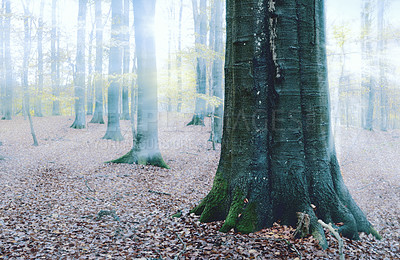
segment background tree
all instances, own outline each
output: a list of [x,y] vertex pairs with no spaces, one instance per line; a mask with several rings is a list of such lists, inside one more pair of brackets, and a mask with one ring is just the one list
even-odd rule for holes
[[11,18],[11,7],[10,0],[5,0],[5,13],[6,15],[4,19],[4,45],[5,79],[5,98],[4,102],[5,106],[4,111],[4,115],[2,119],[11,120],[12,116],[13,98],[13,75],[12,71],[11,50],[10,36],[11,26],[10,22]]
[[178,53],[176,58],[177,62],[177,75],[178,93],[178,97],[177,112],[181,112],[182,108],[182,59],[181,54],[182,56],[182,27],[183,7],[183,0],[180,0],[179,8],[178,29],[178,46],[177,53]]
[[30,1],[28,0],[27,1],[23,0],[22,2],[24,11],[24,16],[23,20],[24,24],[24,35],[25,33],[24,42],[24,52],[22,70],[22,80],[24,96],[23,105],[24,110],[28,118],[30,126],[31,133],[33,140],[33,145],[38,147],[38,142],[36,136],[33,125],[33,122],[31,117],[30,106],[29,83],[28,79],[29,67],[29,57],[31,50],[31,24],[32,16],[29,10],[29,5]]
[[37,35],[37,69],[37,94],[35,98],[35,104],[34,108],[35,116],[43,117],[42,108],[42,98],[44,82],[43,59],[43,30],[44,26],[43,19],[44,4],[44,0],[41,0],[40,5],[40,12],[38,20]]
[[59,81],[57,75],[58,51],[56,47],[57,37],[58,37],[57,32],[57,21],[56,17],[57,11],[57,0],[52,0],[52,17],[51,40],[51,79],[54,99],[53,102],[53,106],[52,115],[60,115],[60,103],[59,99],[60,91]]
[[6,86],[5,81],[5,76],[4,55],[4,21],[5,1],[3,0],[1,1],[0,18],[0,90],[1,108],[0,112],[2,116],[3,115],[5,114],[6,91],[5,86]]
[[207,0],[200,0],[200,7],[197,0],[192,0],[193,16],[194,20],[195,36],[195,46],[197,55],[196,62],[196,93],[197,95],[195,101],[195,111],[191,121],[187,125],[204,125],[204,117],[206,110],[206,102],[204,96],[206,93],[206,62],[203,55],[204,49],[206,47],[207,35],[207,15],[206,11],[207,5]]
[[388,107],[387,86],[386,71],[385,57],[386,41],[385,37],[386,33],[385,34],[386,29],[384,25],[384,16],[386,1],[384,0],[378,0],[377,3],[378,14],[377,17],[377,32],[378,36],[377,47],[378,60],[379,72],[379,80],[380,102],[380,128],[382,131],[386,131],[388,127],[388,115],[389,111]]
[[375,84],[374,79],[372,75],[372,65],[373,61],[372,54],[372,37],[371,32],[372,20],[371,15],[373,6],[372,4],[372,0],[362,0],[362,8],[361,19],[362,23],[361,38],[362,42],[361,48],[363,65],[362,66],[362,81],[361,85],[363,89],[364,95],[364,111],[363,128],[368,130],[372,130],[373,126],[374,103],[375,95]]
[[[212,90],[212,95],[220,101],[223,99],[223,61],[222,59],[224,50],[223,47],[223,0],[214,0],[212,5],[213,25],[214,29],[209,32],[214,34],[211,38],[213,39],[212,46],[215,56],[212,66],[211,86]],[[221,144],[222,136],[223,110],[223,106],[222,102],[221,103],[214,107],[213,116],[213,124],[212,128],[213,134],[213,141]]]
[[112,0],[111,4],[112,12],[111,42],[109,58],[109,76],[108,99],[108,115],[107,130],[105,135],[102,139],[110,139],[116,141],[124,140],[120,130],[119,96],[120,89],[120,85],[122,70],[122,41],[123,35],[121,31],[122,27],[122,9],[122,0]]
[[[86,104],[87,102],[86,109],[86,114],[89,115],[93,115],[93,111],[94,91],[94,85],[93,80],[94,82],[93,70],[92,55],[94,35],[95,26],[95,22],[92,22],[92,25],[91,30],[89,35],[89,39],[88,46],[89,44],[88,53],[88,72],[87,93]],[[91,13],[92,8],[90,8],[90,12],[88,13]],[[92,6],[91,4],[90,7]]]
[[165,168],[169,167],[163,160],[159,149],[158,138],[158,109],[157,86],[157,71],[156,60],[154,26],[155,8],[156,0],[133,0],[134,11],[135,37],[137,61],[138,85],[138,100],[137,123],[137,132],[134,145],[131,151],[122,157],[113,161],[115,163],[135,163],[144,165],[149,164]]
[[94,114],[90,123],[95,123],[104,124],[103,115],[103,77],[102,73],[103,59],[103,34],[102,13],[101,0],[95,0],[95,12],[96,34],[96,48],[95,71],[94,81],[95,89],[95,107]]
[[77,39],[76,69],[74,78],[75,108],[75,120],[71,127],[73,128],[80,129],[85,128],[86,124],[85,111],[85,45],[85,32],[86,20],[87,0],[79,0],[78,22]]
[[124,4],[123,11],[124,9],[123,18],[123,74],[122,101],[122,112],[121,119],[126,120],[130,120],[129,111],[129,94],[130,78],[129,74],[130,66],[130,41],[129,24],[130,0],[124,0]]
[[228,232],[232,229],[246,234],[270,226],[275,222],[295,226],[297,221],[297,212],[304,213],[310,217],[309,231],[320,243],[323,248],[327,247],[323,229],[316,220],[320,219],[327,223],[344,223],[339,229],[340,233],[350,238],[358,238],[358,232],[364,231],[379,236],[352,198],[343,181],[336,157],[330,126],[324,23],[324,1],[266,1],[261,4],[256,0],[237,1],[227,0],[226,90],[226,96],[221,157],[212,190],[192,212],[201,215],[200,221],[205,222],[217,220],[226,220],[220,231]]

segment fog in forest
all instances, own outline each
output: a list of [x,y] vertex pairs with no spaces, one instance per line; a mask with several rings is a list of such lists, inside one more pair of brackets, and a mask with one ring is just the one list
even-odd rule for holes
[[[119,259],[219,259],[281,259],[324,258],[397,259],[400,255],[400,49],[400,0],[334,0],[300,1],[165,0],[0,0],[0,259],[62,258]],[[327,187],[327,200],[318,197],[319,187]],[[273,217],[261,216],[260,209],[267,211],[270,206]],[[289,202],[308,205],[294,211]],[[304,201],[293,195],[304,187]],[[317,221],[321,219],[334,226],[329,228]]]

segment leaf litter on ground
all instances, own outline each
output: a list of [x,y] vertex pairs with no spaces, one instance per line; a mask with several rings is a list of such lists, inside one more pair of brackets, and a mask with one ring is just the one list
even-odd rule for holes
[[[72,117],[56,117],[34,118],[40,146],[33,148],[29,132],[29,124],[20,117],[7,121],[0,121],[1,160],[0,161],[0,258],[7,259],[19,258],[30,259],[44,258],[123,259],[129,258],[164,259],[339,259],[338,243],[332,235],[325,232],[330,246],[327,250],[322,250],[311,236],[299,239],[293,238],[294,228],[275,224],[270,228],[246,235],[231,232],[225,233],[218,232],[223,222],[200,223],[197,216],[188,213],[210,190],[219,160],[220,146],[214,151],[210,142],[208,142],[210,127],[184,126],[191,116],[173,117],[162,114],[160,121],[160,145],[164,159],[170,166],[169,170],[140,165],[104,164],[105,162],[123,155],[132,148],[130,121],[121,121],[121,130],[126,140],[118,142],[101,139],[105,132],[105,125],[88,124],[87,129],[79,130],[68,128],[72,121]],[[351,128],[336,127],[336,144],[344,180],[354,198],[384,238],[378,242],[371,236],[361,235],[361,241],[344,240],[344,252],[347,259],[400,259],[400,174],[400,137],[400,131],[374,132]]]

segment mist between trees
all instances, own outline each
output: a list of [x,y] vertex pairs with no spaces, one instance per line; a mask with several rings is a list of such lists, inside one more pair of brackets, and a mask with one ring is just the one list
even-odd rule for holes
[[[218,152],[220,157],[210,159],[215,176],[202,179],[209,181],[192,188],[191,194],[205,187],[208,191],[189,198],[177,213],[204,222],[222,221],[219,230],[228,234],[232,231],[247,234],[280,225],[296,228],[290,239],[308,239],[311,235],[323,250],[330,244],[324,229],[330,226],[341,244],[341,236],[356,240],[364,233],[380,240],[386,229],[370,221],[371,209],[366,215],[353,195],[354,187],[348,190],[335,147],[335,134],[356,129],[372,135],[374,130],[386,137],[400,128],[400,21],[393,18],[391,6],[400,7],[397,2],[388,0],[360,0],[354,1],[312,0],[225,0],[24,0],[18,1],[0,0],[0,102],[1,125],[10,129],[14,119],[25,119],[37,150],[48,145],[63,150],[63,142],[110,158],[93,162],[100,171],[119,168],[145,178],[135,180],[165,188],[163,181],[180,170],[182,179],[173,180],[174,186],[189,187],[188,167],[198,168],[204,157]],[[43,137],[47,132],[40,123],[45,120],[58,122],[57,137]],[[42,175],[63,174],[64,167],[37,168],[39,181]],[[86,180],[83,193],[88,189],[96,203],[102,203]],[[107,212],[120,222],[114,210],[100,210],[96,222]],[[146,189],[153,194],[171,197],[171,193]],[[187,243],[176,233],[184,248],[174,259],[185,253]],[[4,159],[0,153],[1,162],[8,160],[18,165],[12,156]],[[146,171],[141,172],[144,168],[154,170],[150,180]],[[90,158],[81,158],[80,164],[88,163]],[[71,148],[71,157],[76,157],[75,148]],[[126,231],[117,229],[115,237]],[[79,141],[72,140],[71,136],[79,136]],[[131,167],[114,164],[136,164]],[[11,140],[16,137],[5,131]],[[159,222],[143,220],[146,224]],[[145,192],[140,198],[149,198]],[[292,245],[286,238],[280,240]],[[151,204],[163,202],[157,199]],[[0,243],[0,258],[3,251]]]

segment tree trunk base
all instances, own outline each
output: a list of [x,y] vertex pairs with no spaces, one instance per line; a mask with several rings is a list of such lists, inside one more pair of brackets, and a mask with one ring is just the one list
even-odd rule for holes
[[[359,237],[358,232],[364,232],[367,234],[371,234],[378,239],[382,238],[368,221],[363,213],[358,207],[348,192],[341,179],[334,179],[338,176],[332,175],[335,182],[334,188],[334,193],[329,193],[329,197],[326,197],[327,193],[320,191],[313,193],[309,190],[310,203],[299,203],[298,196],[292,186],[290,189],[293,191],[285,198],[278,197],[276,201],[266,196],[265,198],[252,194],[253,190],[248,190],[242,185],[237,185],[233,183],[228,183],[222,172],[217,172],[212,188],[208,195],[190,212],[200,216],[200,222],[210,222],[214,221],[225,220],[225,222],[219,231],[224,232],[228,232],[233,229],[234,231],[242,233],[249,233],[270,227],[276,222],[285,225],[296,227],[298,218],[295,212],[301,212],[309,216],[309,234],[313,235],[319,242],[320,246],[325,249],[328,247],[323,228],[318,222],[318,218],[327,223],[344,223],[338,229],[339,233],[348,238],[357,240]],[[277,193],[282,194],[278,187],[271,186],[271,193]],[[246,187],[256,187],[251,184]],[[290,205],[287,205],[290,201],[294,203]],[[282,204],[282,199],[286,205]],[[313,205],[317,205],[315,209]]]
[[105,123],[103,118],[104,117],[99,114],[95,113],[92,118],[90,122],[89,123],[105,124]]
[[128,153],[117,159],[110,161],[107,162],[110,163],[123,163],[130,164],[151,165],[156,166],[161,168],[170,169],[170,168],[164,161],[160,153],[155,153],[151,155],[147,155],[141,154],[134,149],[131,149]]
[[110,140],[115,141],[123,141],[124,139],[124,138],[120,132],[121,131],[107,131],[105,135],[102,139]]
[[81,123],[76,121],[69,127],[76,129],[82,129],[86,128],[86,125],[83,123]]
[[193,115],[193,117],[191,121],[187,124],[187,126],[192,125],[196,125],[205,126],[204,119],[204,117],[199,115]]

